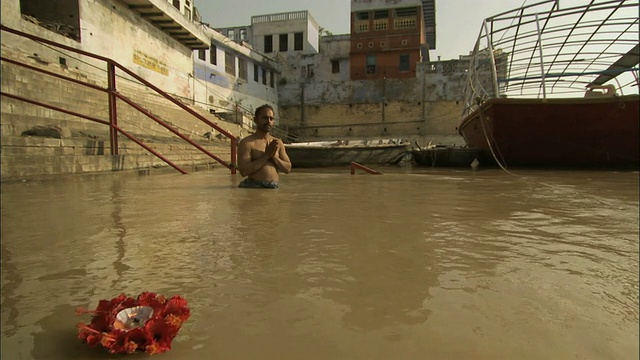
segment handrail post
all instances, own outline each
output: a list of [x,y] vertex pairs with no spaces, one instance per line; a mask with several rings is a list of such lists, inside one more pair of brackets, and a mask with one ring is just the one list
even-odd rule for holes
[[110,138],[111,155],[119,155],[118,144],[118,134],[117,129],[118,125],[117,120],[117,116],[116,95],[115,97],[116,87],[115,67],[112,62],[108,61],[107,64],[108,101],[109,107]]

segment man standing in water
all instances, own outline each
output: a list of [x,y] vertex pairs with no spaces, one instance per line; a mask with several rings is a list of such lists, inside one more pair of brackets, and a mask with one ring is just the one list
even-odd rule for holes
[[252,134],[244,138],[239,142],[238,149],[238,166],[241,175],[248,177],[239,183],[239,187],[244,188],[278,188],[279,176],[279,171],[288,174],[292,166],[289,157],[286,152],[284,144],[281,140],[272,136],[270,132],[274,125],[274,110],[270,105],[266,104],[257,108],[254,115],[254,121],[256,124],[256,131]]

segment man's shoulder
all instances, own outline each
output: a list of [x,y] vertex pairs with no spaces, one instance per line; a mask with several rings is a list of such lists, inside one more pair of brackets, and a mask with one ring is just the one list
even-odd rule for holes
[[240,139],[239,143],[249,143],[255,141],[255,136],[256,135],[252,134]]
[[257,137],[253,134],[250,135],[241,139],[238,144],[240,146],[246,146],[250,147],[254,145],[256,143]]

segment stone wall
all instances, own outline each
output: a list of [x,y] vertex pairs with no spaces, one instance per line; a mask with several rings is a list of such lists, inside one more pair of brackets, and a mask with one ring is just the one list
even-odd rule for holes
[[[119,156],[110,155],[108,126],[76,116],[34,105],[4,95],[0,103],[1,159],[1,181],[44,175],[110,171],[168,167],[166,163],[124,136],[119,134]],[[20,96],[105,121],[109,119],[109,105],[106,93],[2,61],[2,92]],[[210,127],[168,100],[148,90],[143,86],[120,79],[116,82],[119,92],[187,137],[195,141],[226,162],[231,163],[230,142],[215,132]],[[117,100],[118,125],[125,130],[179,166],[193,166],[197,164],[217,164],[215,160],[195,148],[123,101]],[[25,54],[17,53],[3,47],[2,55],[24,63],[92,84],[101,84],[101,79],[55,64],[43,64]],[[247,130],[196,107],[188,106],[194,111],[237,137],[246,134]],[[37,129],[53,130],[38,133]]]
[[415,79],[387,79],[352,81],[345,82],[313,80],[300,83],[288,83],[279,88],[280,112],[280,124],[293,133],[292,140],[308,141],[315,139],[332,139],[348,137],[361,138],[381,137],[406,138],[413,138],[428,142],[464,145],[463,139],[458,135],[457,128],[462,119],[462,103],[465,74],[463,68],[457,69],[422,65]]
[[[280,107],[284,119],[301,118],[304,110],[304,118],[308,120],[301,126],[297,122],[285,123],[292,135],[300,140],[323,139],[391,137],[396,138],[432,137],[436,143],[438,138],[447,138],[447,144],[454,138],[458,138],[457,129],[457,122],[451,120],[459,118],[461,112],[459,103],[452,101],[440,101],[424,103],[412,103],[396,101],[387,103],[385,107],[381,104],[334,104],[310,105],[303,107]],[[461,138],[453,141],[457,145],[464,145]]]

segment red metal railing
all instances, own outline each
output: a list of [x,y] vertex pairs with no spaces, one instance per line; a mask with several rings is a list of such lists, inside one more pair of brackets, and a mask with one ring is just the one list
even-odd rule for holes
[[[110,126],[110,141],[111,155],[118,155],[118,133],[122,134],[183,174],[187,172],[118,126],[118,121],[116,103],[118,99],[124,102],[184,140],[231,171],[231,174],[236,174],[237,168],[237,138],[233,135],[202,116],[181,102],[123,66],[112,60],[101,56],[77,49],[13,29],[0,24],[0,30],[15,34],[35,41],[73,52],[105,62],[107,67],[107,88],[95,85],[59,74],[35,67],[10,59],[0,56],[0,60],[22,67],[107,93],[109,101],[109,122],[100,119],[20,96],[0,91],[0,95],[82,118],[91,121]],[[224,161],[184,135],[179,132],[167,123],[118,92],[116,86],[116,69],[122,71],[193,116],[230,139],[231,153],[231,163]]]
[[351,162],[350,171],[351,169],[351,175],[355,175],[356,169],[359,169],[366,172],[370,174],[379,175],[383,174],[382,173],[355,162]]

